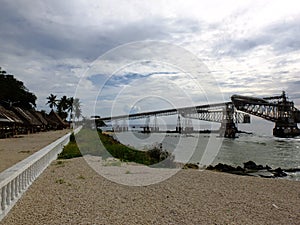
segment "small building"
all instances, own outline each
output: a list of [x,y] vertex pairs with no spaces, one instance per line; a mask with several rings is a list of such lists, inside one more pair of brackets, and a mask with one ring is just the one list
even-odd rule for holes
[[38,132],[41,130],[42,124],[29,110],[26,110],[19,107],[12,107],[13,112],[20,118],[21,118],[24,124],[24,132],[22,133],[33,133]]
[[52,110],[51,111],[46,117],[46,119],[48,123],[48,128],[51,129],[64,129],[68,127],[68,123],[64,122],[58,114]]
[[22,120],[12,111],[6,109],[2,106],[0,106],[0,136],[1,138],[10,137],[14,135],[19,133],[20,129],[22,129],[23,125],[24,125]]
[[35,116],[41,123],[42,124],[40,128],[40,131],[44,131],[48,130],[48,121],[46,119],[46,113],[40,112],[41,111],[30,110],[31,114]]

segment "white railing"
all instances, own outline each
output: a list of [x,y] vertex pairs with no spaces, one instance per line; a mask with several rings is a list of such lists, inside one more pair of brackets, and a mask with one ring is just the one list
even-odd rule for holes
[[[33,182],[49,165],[53,160],[57,159],[57,155],[62,151],[64,145],[66,145],[69,141],[69,137],[71,133],[69,133],[62,137],[20,162],[0,173],[0,222],[11,209],[17,201]],[[73,131],[75,133],[79,132],[82,127],[79,127]]]

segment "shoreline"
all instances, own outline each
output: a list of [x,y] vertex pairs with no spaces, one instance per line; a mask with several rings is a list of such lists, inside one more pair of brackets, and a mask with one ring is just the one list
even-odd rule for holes
[[[276,179],[266,179],[254,177],[240,176],[206,170],[202,171],[189,169],[180,171],[164,181],[146,186],[127,186],[113,182],[96,173],[86,162],[83,157],[73,159],[54,161],[33,184],[4,219],[0,223],[8,225],[13,224],[150,224],[297,224],[300,220],[300,182]],[[131,176],[144,177],[143,172],[137,173],[133,172],[126,174],[125,170],[114,175],[122,177]],[[112,169],[108,172],[112,175],[112,171],[117,172],[119,167],[106,165],[107,169]]]
[[[144,165],[137,165],[132,163],[116,162],[116,160],[101,162],[98,156],[87,156],[71,159],[54,161],[37,179],[24,194],[5,218],[1,221],[0,225],[21,224],[131,224],[297,224],[300,219],[300,182],[278,179],[266,179],[258,177],[242,176],[205,170],[185,169],[177,170],[171,169],[174,173],[168,176],[165,169],[161,170],[156,168],[152,169],[156,178],[155,182],[149,183],[152,174]],[[145,178],[148,184],[143,186]],[[89,166],[88,161],[94,163]]]

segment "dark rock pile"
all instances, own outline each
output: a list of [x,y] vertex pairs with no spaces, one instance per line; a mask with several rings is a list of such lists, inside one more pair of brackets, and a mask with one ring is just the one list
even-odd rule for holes
[[280,167],[273,170],[270,166],[266,165],[267,166],[258,165],[254,162],[253,161],[249,161],[245,163],[242,164],[244,164],[243,168],[240,166],[234,167],[230,165],[220,163],[215,166],[209,166],[208,165],[207,170],[211,170],[223,172],[240,175],[251,176],[255,176],[268,178],[285,177],[287,176],[286,172],[281,169]]

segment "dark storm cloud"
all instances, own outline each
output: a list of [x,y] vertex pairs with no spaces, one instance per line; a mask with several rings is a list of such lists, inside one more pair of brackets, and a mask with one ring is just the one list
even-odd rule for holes
[[[3,3],[0,9],[0,26],[1,30],[0,41],[10,48],[10,52],[13,48],[21,50],[25,53],[27,51],[35,51],[56,59],[63,58],[79,58],[89,60],[95,59],[96,57],[117,46],[130,42],[145,40],[165,40],[169,39],[172,32],[192,32],[199,29],[199,24],[191,20],[171,20],[160,18],[147,18],[123,25],[120,21],[114,24],[108,24],[107,27],[98,28],[94,26],[76,26],[76,24],[71,25],[58,23],[48,19],[36,21],[28,17],[11,5]],[[1,52],[5,51],[4,47]],[[38,12],[30,12],[33,13],[40,13]]]

